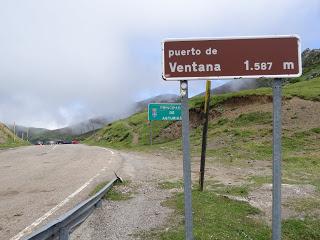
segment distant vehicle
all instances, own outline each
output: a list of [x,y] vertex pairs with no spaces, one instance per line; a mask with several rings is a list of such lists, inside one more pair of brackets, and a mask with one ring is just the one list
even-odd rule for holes
[[44,144],[43,141],[38,141],[37,140],[36,145],[43,145]]
[[79,144],[79,141],[77,139],[73,139],[75,140],[72,140],[72,144]]
[[57,139],[56,144],[64,144],[64,141],[62,140],[58,140]]
[[72,144],[72,141],[63,141],[63,144]]

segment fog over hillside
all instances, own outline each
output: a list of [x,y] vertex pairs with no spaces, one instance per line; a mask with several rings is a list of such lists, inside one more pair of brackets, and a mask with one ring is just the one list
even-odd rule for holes
[[[179,94],[179,84],[175,82],[166,82],[161,79],[161,42],[167,38],[200,37],[219,37],[228,36],[290,34],[295,33],[301,36],[303,48],[315,48],[320,41],[314,29],[309,27],[318,21],[319,1],[312,0],[307,2],[300,0],[292,1],[286,0],[271,4],[268,0],[256,1],[190,1],[180,0],[148,1],[144,0],[128,1],[125,9],[122,2],[93,1],[41,1],[31,0],[27,1],[0,1],[0,78],[1,82],[0,95],[0,122],[53,129],[69,126],[99,116],[107,117],[114,116],[119,118],[134,110],[136,100],[164,94]],[[190,95],[198,94],[204,90],[204,81],[191,81],[190,86]],[[217,85],[222,83],[216,80]]]

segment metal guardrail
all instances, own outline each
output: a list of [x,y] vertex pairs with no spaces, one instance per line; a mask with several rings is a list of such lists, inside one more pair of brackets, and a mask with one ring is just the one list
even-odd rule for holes
[[74,231],[76,227],[82,223],[93,211],[97,207],[101,207],[101,200],[104,195],[111,189],[115,182],[119,181],[122,182],[122,180],[119,176],[110,181],[106,186],[93,196],[78,205],[57,219],[49,223],[43,227],[36,231],[31,235],[23,239],[26,240],[50,240],[54,239],[67,240],[69,239],[69,235]]

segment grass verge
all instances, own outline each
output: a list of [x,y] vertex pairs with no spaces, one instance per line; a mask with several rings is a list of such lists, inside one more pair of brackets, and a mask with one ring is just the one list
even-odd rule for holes
[[[202,192],[195,190],[192,192],[193,198],[194,232],[195,239],[199,240],[220,239],[227,239],[242,240],[246,239],[263,240],[271,239],[271,228],[264,223],[258,220],[256,216],[260,214],[259,210],[251,206],[247,203],[230,199],[226,197],[218,195],[211,191],[206,191]],[[169,224],[162,229],[156,229],[146,232],[139,233],[139,237],[143,239],[174,240],[180,240],[184,239],[184,224],[181,220],[183,215],[184,208],[183,199],[183,193],[178,193],[163,204],[176,210],[170,219]],[[282,227],[282,239],[287,240],[313,240],[320,239],[320,220],[306,219],[303,220],[295,219],[284,220]]]
[[[270,239],[270,229],[264,224],[256,220],[253,216],[259,214],[260,211],[246,203],[232,200],[226,197],[220,196],[213,192],[209,191],[201,192],[197,190],[192,192],[193,198],[194,226],[194,231],[195,239]],[[179,221],[177,225],[166,230],[151,231],[150,233],[144,233],[144,238],[146,239],[177,240],[184,239],[184,229],[183,222]],[[173,214],[173,218],[175,218],[183,215],[183,193],[179,193],[164,203],[165,205],[175,209],[175,214]],[[171,221],[178,222],[172,218]]]
[[0,144],[0,150],[2,149],[15,148],[25,146],[29,146],[30,144],[30,143],[23,141],[15,142],[11,141],[13,142],[9,142],[2,144]]

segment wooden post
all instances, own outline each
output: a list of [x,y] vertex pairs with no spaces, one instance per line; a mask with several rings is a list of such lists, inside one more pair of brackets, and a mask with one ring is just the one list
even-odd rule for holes
[[205,103],[204,110],[204,121],[203,125],[202,144],[201,158],[200,167],[200,177],[199,181],[200,185],[200,190],[203,191],[204,185],[204,179],[205,165],[206,149],[207,141],[208,121],[209,113],[210,97],[211,85],[211,81],[207,80],[206,83]]

